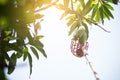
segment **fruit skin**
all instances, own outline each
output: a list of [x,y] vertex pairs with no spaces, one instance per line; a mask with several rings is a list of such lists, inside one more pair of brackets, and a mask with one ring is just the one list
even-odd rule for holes
[[84,53],[82,49],[77,49],[76,52],[76,56],[81,57],[85,56],[84,55]]
[[89,46],[88,42],[84,42],[86,43],[84,45],[78,42],[80,41],[77,40],[72,40],[71,43],[71,51],[73,55],[79,58],[84,57],[86,55],[87,55],[88,48]]

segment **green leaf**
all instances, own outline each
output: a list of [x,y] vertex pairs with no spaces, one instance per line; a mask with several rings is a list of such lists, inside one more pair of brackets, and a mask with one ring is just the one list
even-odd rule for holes
[[17,59],[16,55],[17,54],[13,53],[10,59],[8,67],[8,74],[11,74],[14,70],[16,65]]
[[68,35],[71,35],[73,32],[78,26],[78,21],[74,21],[71,27]]
[[83,31],[83,35],[79,38],[79,42],[82,44],[84,44],[87,40],[87,35],[85,31]]
[[6,36],[8,36],[13,32],[10,31],[5,31]]
[[119,0],[112,0],[114,4],[118,4]]
[[76,11],[79,12],[77,13],[81,15],[83,9],[79,6],[77,6]]
[[36,57],[38,60],[39,58],[39,57],[38,53],[34,47],[30,47],[33,53]]
[[80,29],[77,34],[79,35],[78,38],[79,36],[79,41],[82,45],[83,44],[85,43],[87,39],[87,35],[85,31],[85,29]]
[[87,40],[89,36],[89,31],[88,27],[86,23],[82,23],[83,27],[84,26],[86,34],[87,34]]
[[97,9],[95,17],[95,21],[98,22],[100,21],[100,11],[98,10]]
[[107,7],[103,5],[104,11],[112,18],[114,18],[113,14],[111,12]]
[[25,61],[27,58],[29,53],[28,52],[28,48],[27,47],[23,49],[23,55],[24,53],[23,57],[23,61]]
[[105,19],[106,17],[109,21],[110,19],[109,13],[108,15],[104,10],[104,14],[103,12],[104,16]]
[[75,20],[76,19],[76,15],[73,15],[69,16],[65,19],[68,20],[67,25],[67,26],[71,26]]
[[38,40],[33,40],[35,41],[30,42],[31,45],[35,47],[46,57],[47,57],[47,56],[43,48],[44,45]]
[[9,61],[10,59],[9,55],[8,55],[7,51],[3,54],[5,59]]
[[44,36],[43,35],[39,35],[38,37],[37,35],[35,39],[38,40],[42,39]]
[[31,41],[28,43],[34,46],[43,47],[45,46],[38,40],[36,39]]
[[118,4],[119,0],[108,0],[106,1],[110,2],[114,4]]
[[17,52],[16,54],[17,58],[21,58],[22,57],[22,53]]
[[79,0],[79,1],[84,9],[85,5],[85,4],[84,0]]
[[43,56],[47,58],[46,52],[45,52],[43,48],[38,47],[34,46],[43,54]]
[[80,37],[81,39],[81,37],[83,33],[83,29],[82,28],[78,30],[77,30],[74,36],[74,40],[78,40]]
[[94,18],[97,14],[98,8],[98,4],[94,6],[92,13],[91,19],[95,19]]
[[115,9],[109,4],[105,3],[104,2],[104,7],[105,5],[108,9],[113,10]]
[[28,54],[29,65],[30,69],[30,76],[32,73],[32,58],[30,54]]
[[100,17],[102,22],[103,25],[104,23],[104,17],[103,12],[104,14],[103,9],[102,5],[99,9],[100,13]]
[[88,0],[88,1],[83,9],[82,14],[83,15],[85,15],[89,13],[93,7],[92,6],[92,1],[94,0]]
[[80,26],[82,27],[78,30],[77,31],[75,35],[74,36],[74,40],[78,40],[81,44],[83,44],[87,41],[88,37],[88,34],[85,29],[84,26]]
[[39,31],[41,29],[41,25],[40,22],[37,22],[34,26],[34,30],[36,37],[38,33],[38,29]]

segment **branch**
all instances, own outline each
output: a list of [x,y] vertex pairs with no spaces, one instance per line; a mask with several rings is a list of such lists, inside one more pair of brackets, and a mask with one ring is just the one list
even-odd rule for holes
[[102,27],[97,23],[92,20],[88,19],[85,17],[79,14],[78,12],[74,11],[77,15],[86,20],[97,26],[106,32],[110,33],[111,32]]
[[56,3],[60,0],[56,0],[56,1],[46,6],[35,11],[36,12],[42,11],[54,5],[56,5]]
[[96,75],[98,75],[96,71],[94,70],[92,65],[91,64],[91,63],[87,57],[87,55],[85,55],[85,58],[89,65],[93,73],[96,80],[100,80],[100,78]]
[[97,26],[106,32],[110,33],[111,32],[102,27],[97,23],[92,20],[88,19],[85,17],[81,15],[77,12],[68,8],[68,13],[73,14],[75,14],[88,21]]

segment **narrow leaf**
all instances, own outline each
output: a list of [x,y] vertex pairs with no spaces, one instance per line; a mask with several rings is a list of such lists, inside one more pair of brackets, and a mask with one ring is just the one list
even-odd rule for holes
[[28,54],[29,65],[30,69],[30,76],[32,73],[32,58],[30,54]]
[[94,0],[88,0],[88,1],[83,9],[82,14],[82,15],[86,15],[87,14],[91,11],[92,7],[92,1]]
[[87,34],[84,28],[80,28],[80,30],[78,30],[78,32],[76,34],[80,43],[83,44],[87,41],[88,37],[87,39]]
[[39,29],[40,31],[41,27],[40,22],[37,22],[34,26],[35,35],[37,36],[38,32]]
[[43,48],[37,47],[36,47],[43,55],[43,56],[47,58],[46,52],[45,52]]
[[28,52],[28,48],[27,47],[23,49],[23,55],[24,53],[23,57],[23,61],[25,61],[27,58],[29,53]]
[[44,47],[43,43],[36,39],[28,43],[34,46]]
[[71,27],[68,35],[71,35],[74,30],[78,27],[78,21],[74,21]]
[[38,60],[39,58],[39,57],[38,53],[34,47],[30,47],[33,53],[36,57]]
[[114,4],[118,4],[119,0],[112,0]]
[[95,19],[93,18],[98,14],[96,14],[98,10],[98,5],[95,5],[93,9],[91,19]]
[[84,0],[79,0],[79,1],[84,9],[85,5],[85,4]]
[[104,11],[112,18],[114,18],[113,14],[111,12],[107,7],[103,5]]
[[16,65],[17,59],[16,55],[14,54],[16,53],[13,53],[10,59],[10,61],[8,67],[8,74],[11,74],[14,70]]
[[80,36],[79,41],[82,45],[83,44],[87,41],[87,35],[85,31],[83,31],[83,33],[81,37]]
[[39,35],[38,37],[37,35],[35,39],[39,40],[43,38],[44,36],[43,35]]
[[81,24],[84,26],[87,37],[87,40],[89,36],[89,32],[87,24],[83,23]]
[[104,18],[103,20],[104,16],[103,15],[104,11],[103,13],[103,9],[102,5],[99,9],[100,13],[100,17],[103,25],[104,23]]
[[97,10],[95,16],[95,21],[98,22],[100,21],[100,10]]
[[104,7],[105,5],[108,9],[113,10],[115,9],[109,4],[105,3],[104,2]]

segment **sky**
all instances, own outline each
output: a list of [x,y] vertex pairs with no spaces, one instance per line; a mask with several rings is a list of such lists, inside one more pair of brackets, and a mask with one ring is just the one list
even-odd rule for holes
[[[45,12],[44,13],[46,14],[42,23],[42,28],[39,34],[41,34],[45,36],[42,40],[42,41],[44,44],[44,48],[47,54],[48,58],[44,58],[42,54],[40,53],[39,52],[40,58],[38,61],[33,54],[33,71],[31,76],[29,78],[29,66],[28,61],[24,62],[22,62],[22,59],[18,60],[18,65],[20,64],[24,64],[24,66],[22,67],[17,66],[15,70],[11,75],[7,75],[10,80],[95,80],[94,76],[89,66],[84,57],[82,58],[78,58],[72,55],[71,51],[70,50],[70,45],[72,37],[73,36],[68,36],[69,27],[66,26],[66,24],[65,20],[59,20],[62,12],[52,7],[53,8],[49,9]],[[106,29],[112,31],[109,33],[107,33],[103,31],[103,30],[96,26],[90,26],[90,31],[89,40],[88,38],[89,45],[88,56],[91,63],[97,72],[100,79],[101,80],[120,80],[120,55],[120,46],[119,48],[120,42],[119,43],[120,39],[120,15],[120,5],[114,6],[115,10],[113,12],[114,17],[113,21],[112,18],[110,21],[106,20],[104,25],[100,25]]]

